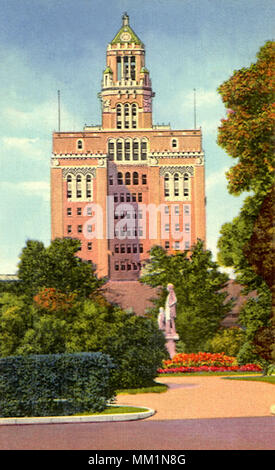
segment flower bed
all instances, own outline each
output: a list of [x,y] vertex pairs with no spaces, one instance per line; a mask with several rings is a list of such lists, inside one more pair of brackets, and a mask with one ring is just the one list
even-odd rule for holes
[[202,372],[227,372],[231,371],[236,372],[260,372],[262,371],[261,367],[256,364],[246,364],[248,365],[238,366],[218,367],[214,366],[184,367],[173,368],[159,369],[158,368],[158,373],[161,374],[185,373]]
[[229,371],[238,372],[258,372],[262,370],[260,366],[256,364],[248,364],[241,366],[239,366],[235,357],[227,356],[224,353],[218,354],[200,352],[198,353],[185,354],[183,353],[175,355],[172,360],[163,361],[163,368],[159,369],[158,373],[162,374],[163,373],[167,374],[179,373],[202,372],[225,372]]

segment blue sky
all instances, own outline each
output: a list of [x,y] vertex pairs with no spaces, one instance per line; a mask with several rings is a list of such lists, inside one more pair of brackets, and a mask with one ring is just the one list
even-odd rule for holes
[[133,29],[146,45],[146,64],[149,69],[155,94],[153,112],[154,123],[170,123],[174,129],[193,128],[193,88],[197,89],[197,125],[203,129],[203,145],[206,157],[207,219],[208,248],[216,255],[216,245],[221,225],[238,214],[243,198],[229,196],[224,172],[235,163],[216,143],[218,126],[221,118],[225,117],[225,110],[217,91],[218,86],[230,77],[234,70],[248,66],[255,61],[258,50],[268,40],[273,39],[275,4],[272,0],[29,0],[1,0],[0,37],[0,273],[16,273],[19,254],[28,239],[38,239],[48,245],[50,241],[50,206],[49,175],[52,130],[57,129],[57,90],[61,89],[61,130],[81,130],[85,124],[101,123],[98,95],[105,62],[106,47],[120,28],[122,14],[127,11]]

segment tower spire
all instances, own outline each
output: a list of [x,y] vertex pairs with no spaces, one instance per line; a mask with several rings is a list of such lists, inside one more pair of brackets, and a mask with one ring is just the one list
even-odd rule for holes
[[125,26],[129,26],[129,17],[127,13],[128,12],[125,12],[122,17],[122,25]]

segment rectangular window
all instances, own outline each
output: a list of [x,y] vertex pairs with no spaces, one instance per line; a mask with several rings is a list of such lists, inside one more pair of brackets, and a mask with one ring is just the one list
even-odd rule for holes
[[137,245],[135,244],[133,244],[133,253],[137,253]]
[[93,208],[89,207],[87,209],[87,216],[91,216],[92,214],[92,209]]
[[169,189],[167,188],[165,188],[164,193],[165,197],[169,197]]
[[148,175],[144,174],[142,176],[142,184],[145,184],[146,186],[147,182],[147,176]]
[[120,202],[124,202],[124,193],[121,193],[120,196]]
[[[120,160],[118,161],[122,160],[122,142],[117,142],[117,160]],[[117,126],[118,128],[120,127],[118,126]]]
[[117,57],[117,80],[120,81],[121,79],[121,57],[119,57],[121,56]]
[[187,241],[185,243],[185,248],[186,250],[190,248],[190,243],[191,242]]
[[68,225],[67,228],[67,233],[72,233],[72,225]]
[[138,202],[142,202],[142,193],[138,193]]
[[67,198],[71,198],[72,196],[72,192],[69,188],[67,191]]
[[126,193],[126,202],[130,202],[131,201],[131,197],[130,193]]
[[131,245],[127,245],[127,253],[131,253]]
[[122,271],[125,271],[125,263],[121,263],[120,268]]
[[131,270],[131,264],[129,263],[127,263],[127,271]]
[[67,208],[67,216],[71,216],[72,214],[72,208]]
[[165,214],[169,214],[169,206],[166,205],[165,208],[164,212]]
[[118,202],[118,195],[116,192],[114,195],[114,202]]
[[143,244],[140,244],[139,247],[139,252],[142,253],[143,253]]
[[119,246],[117,243],[115,246],[115,251],[114,249],[115,253],[119,253]]
[[175,250],[179,250],[180,248],[180,242],[178,241],[177,240],[174,244],[174,248]]
[[188,188],[184,188],[184,196],[186,196],[186,198],[189,194],[189,192]]
[[92,242],[88,242],[87,245],[88,252],[89,251],[93,250],[92,249]]
[[190,224],[188,223],[186,224],[185,225],[185,232],[190,232]]
[[178,232],[180,231],[180,225],[179,224],[175,224],[175,231]]
[[189,205],[184,205],[184,214],[190,214],[190,209]]
[[78,225],[77,231],[79,232],[77,233],[82,233],[82,225]]
[[77,211],[77,215],[80,216],[82,215],[82,208],[79,208],[78,206]]
[[113,176],[110,176],[109,179],[109,185],[113,185]]
[[90,233],[92,232],[92,225],[87,225],[87,232]]
[[132,193],[132,202],[136,202],[136,193]]
[[120,246],[120,253],[125,253],[125,245],[123,244],[121,245]]
[[165,224],[165,232],[169,232],[170,228],[170,225],[169,224]]
[[119,263],[117,262],[115,262],[115,271],[119,271]]
[[170,248],[170,244],[169,241],[166,241],[165,244],[165,249],[169,249]]
[[179,207],[180,206],[176,205],[174,207],[174,213],[175,215],[179,215],[180,211],[179,212]]
[[81,190],[77,190],[77,198],[81,198],[82,196],[82,191]]

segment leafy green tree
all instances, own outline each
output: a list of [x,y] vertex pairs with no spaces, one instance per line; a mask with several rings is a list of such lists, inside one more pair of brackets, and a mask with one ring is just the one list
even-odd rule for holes
[[24,297],[19,297],[10,293],[2,293],[0,296],[0,356],[5,356],[14,355],[24,337],[27,328],[31,326],[30,315],[30,307],[26,305]]
[[[239,358],[245,360],[251,353],[251,358],[255,356],[255,346],[253,342],[258,329],[263,327],[268,328],[272,327],[271,291],[274,295],[274,224],[273,220],[274,202],[274,86],[275,42],[268,41],[260,50],[257,56],[258,60],[249,67],[234,72],[231,78],[220,86],[219,91],[225,105],[228,110],[228,118],[223,120],[218,132],[218,142],[231,156],[239,161],[227,172],[228,184],[228,189],[231,194],[238,195],[244,191],[250,191],[250,195],[246,199],[238,217],[231,222],[224,224],[221,230],[221,237],[218,243],[219,252],[218,257],[219,262],[226,266],[235,267],[238,282],[245,287],[245,293],[254,289],[258,291],[258,300],[250,299],[243,308],[240,317],[246,332],[246,340],[239,353]],[[275,322],[275,305],[273,305],[273,322]]]
[[82,261],[76,254],[79,249],[80,244],[79,240],[67,238],[59,239],[57,238],[46,248],[41,241],[28,240],[22,251],[20,258],[18,274],[21,291],[26,293],[32,298],[38,291],[44,287],[55,288],[61,292],[66,293],[76,293],[81,297],[87,297],[98,289],[102,285],[103,281],[98,279],[95,273],[95,266]]
[[176,328],[181,340],[184,344],[184,348],[185,352],[195,352],[201,350],[209,339],[213,337],[220,325],[221,320],[232,307],[231,303],[224,304],[227,293],[220,291],[225,286],[228,279],[227,274],[218,271],[218,265],[212,259],[212,253],[208,250],[204,250],[202,241],[198,241],[196,245],[192,247],[192,253],[189,260],[186,252],[173,255],[167,255],[166,251],[161,247],[157,246],[152,248],[150,252],[150,260],[145,272],[140,281],[154,287],[161,287],[159,296],[155,302],[156,307],[152,313],[156,316],[160,306],[164,306],[167,293],[166,287],[168,283],[173,283],[177,299],[177,309]]
[[237,327],[232,327],[230,328],[226,328],[219,330],[215,336],[210,340],[206,346],[207,352],[216,353],[225,353],[226,355],[236,357],[244,341],[244,337],[245,333],[241,328]]

